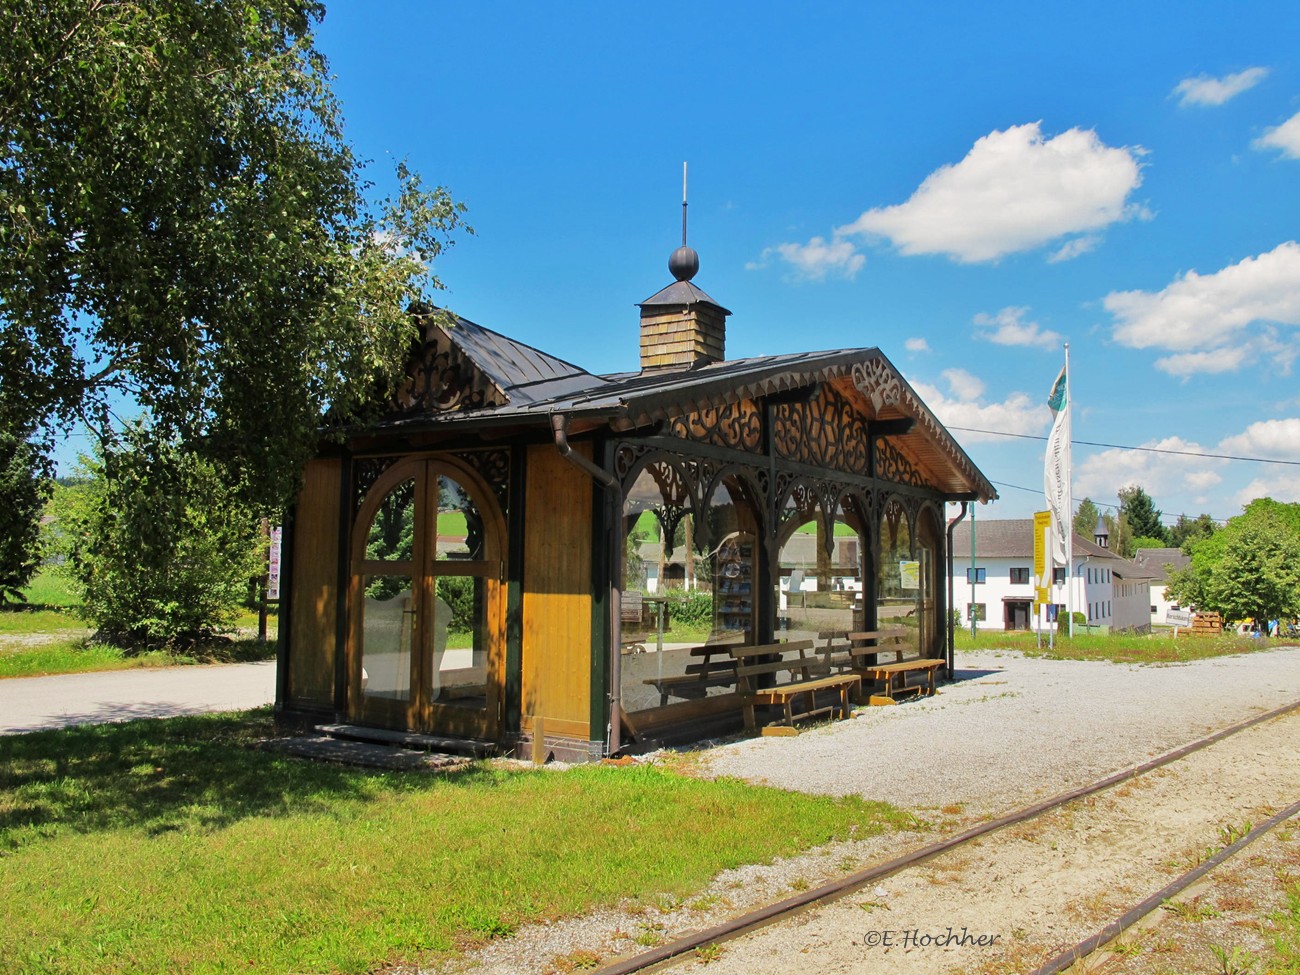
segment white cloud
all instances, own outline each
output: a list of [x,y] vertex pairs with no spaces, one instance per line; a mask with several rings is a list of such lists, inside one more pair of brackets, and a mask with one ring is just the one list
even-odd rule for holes
[[1100,245],[1102,238],[1097,235],[1086,235],[1069,240],[1046,258],[1049,263],[1059,263],[1070,260],[1096,249]]
[[[1050,413],[1041,399],[1032,399],[1024,392],[1013,392],[1000,402],[982,403],[978,401],[985,389],[984,382],[961,369],[951,369],[942,373],[950,391],[946,393],[936,386],[921,382],[911,382],[913,388],[941,422],[949,427],[973,428],[998,432],[1025,434],[1041,434],[1050,420]],[[962,429],[954,433],[962,444],[983,441],[1003,442],[1003,437],[974,433]]]
[[1244,456],[1289,460],[1300,460],[1300,418],[1282,418],[1256,422],[1249,425],[1242,433],[1228,437],[1221,441],[1218,448],[1220,452]]
[[924,337],[913,337],[906,340],[905,345],[905,349],[910,352],[918,353],[931,351],[927,341]]
[[1277,501],[1291,503],[1300,502],[1300,475],[1292,474],[1282,474],[1272,477],[1258,478],[1236,493],[1233,500],[1243,507],[1255,499],[1267,497]]
[[1268,130],[1251,144],[1259,150],[1273,148],[1280,150],[1284,156],[1294,159],[1300,159],[1300,112],[1278,126]]
[[1106,147],[1093,132],[1075,128],[1045,140],[1037,122],[990,133],[977,141],[963,160],[932,172],[905,203],[866,211],[852,224],[836,229],[836,237],[851,234],[887,237],[904,255],[945,254],[962,263],[992,261],[1011,253],[1030,250],[1070,235],[1094,233],[1112,224],[1146,214],[1143,209],[1128,202],[1129,195],[1141,184],[1140,149]]
[[828,240],[816,235],[807,244],[785,243],[765,248],[757,262],[750,262],[745,266],[751,270],[765,268],[774,255],[793,267],[797,279],[820,281],[830,276],[852,279],[864,266],[866,259],[851,242],[838,236]]
[[1214,486],[1222,482],[1223,477],[1215,471],[1204,470],[1185,473],[1183,477],[1184,483],[1195,490],[1203,490]]
[[1011,307],[1004,308],[993,315],[978,313],[973,320],[979,328],[976,333],[977,338],[999,345],[1033,347],[1048,349],[1057,347],[1063,338],[1055,331],[1041,330],[1037,322],[1022,320],[1029,310],[1025,307]]
[[1265,351],[1280,356],[1288,365],[1295,352],[1277,341],[1270,325],[1300,326],[1300,244],[1292,241],[1206,276],[1191,270],[1159,292],[1113,292],[1104,298],[1104,305],[1114,318],[1113,335],[1119,344],[1133,348],[1156,348],[1175,353],[1157,361],[1157,366],[1170,374],[1187,376],[1200,372],[1222,372],[1239,368]]
[[[1159,497],[1173,495],[1188,487],[1202,490],[1222,482],[1220,472],[1229,462],[1223,460],[1118,448],[1113,448],[1091,454],[1075,467],[1073,478],[1073,494],[1076,499],[1084,497],[1107,501],[1116,497],[1120,487],[1137,483],[1159,503]],[[1139,446],[1164,450],[1198,453],[1206,451],[1202,445],[1175,436],[1143,443]]]
[[1263,67],[1253,67],[1237,73],[1218,78],[1203,75],[1181,81],[1174,89],[1173,95],[1180,96],[1180,105],[1185,106],[1204,105],[1215,106],[1223,104],[1260,83],[1268,74],[1268,69]]
[[986,387],[984,382],[977,377],[965,370],[958,368],[951,368],[943,371],[942,375],[947,382],[950,390],[957,398],[963,401],[976,401],[985,391]]

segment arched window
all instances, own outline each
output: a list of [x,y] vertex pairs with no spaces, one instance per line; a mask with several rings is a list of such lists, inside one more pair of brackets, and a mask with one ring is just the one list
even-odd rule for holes
[[400,728],[474,735],[493,734],[499,694],[504,602],[500,591],[503,526],[491,495],[472,472],[446,457],[405,460],[386,470],[367,494],[358,515],[353,547],[352,624],[349,709],[354,719]]

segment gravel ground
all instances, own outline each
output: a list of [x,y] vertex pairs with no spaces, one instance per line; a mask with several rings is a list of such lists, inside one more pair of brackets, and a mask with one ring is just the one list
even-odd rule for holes
[[751,738],[710,749],[704,764],[710,774],[735,776],[788,789],[823,794],[856,794],[921,810],[959,803],[977,811],[1003,810],[1098,779],[1236,721],[1300,698],[1300,648],[1170,665],[1134,665],[1028,658],[1013,652],[958,654],[956,682],[942,686],[937,696],[890,707],[860,709],[850,722],[839,722],[792,737]]
[[[824,794],[858,794],[917,811],[947,833],[985,815],[1018,808],[1035,799],[1088,783],[1226,726],[1300,699],[1300,647],[1173,665],[1127,665],[1028,658],[1013,652],[959,654],[957,680],[941,686],[939,695],[893,707],[859,709],[853,719],[808,729],[796,737],[751,738],[715,744],[697,753],[699,774],[736,776],[785,788]],[[672,904],[655,917],[615,910],[529,928],[494,943],[441,970],[501,973],[568,971],[633,951],[637,945],[682,935],[937,838],[930,834],[905,834],[824,848],[799,857],[720,875],[699,902],[712,905],[704,909]],[[805,941],[785,948],[812,965],[818,945]],[[825,970],[859,971],[864,958],[855,956]],[[1018,906],[1035,913],[1025,894]],[[814,922],[805,919],[789,923],[796,929]],[[1132,863],[1138,876],[1151,867]],[[1191,786],[1189,794],[1204,795],[1203,787]]]

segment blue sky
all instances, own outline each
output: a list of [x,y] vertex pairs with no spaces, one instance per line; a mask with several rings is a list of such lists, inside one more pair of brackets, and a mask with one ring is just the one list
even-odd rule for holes
[[[344,105],[349,137],[382,188],[399,158],[467,204],[475,231],[437,261],[447,305],[461,315],[600,373],[636,367],[638,303],[671,281],[665,261],[680,239],[681,162],[690,163],[690,242],[702,259],[696,282],[730,310],[728,356],[879,346],[949,426],[1044,438],[1051,422],[1046,398],[1070,342],[1075,440],[1300,462],[1300,335],[1300,18],[1293,3],[1039,3],[569,3],[333,2],[318,35]],[[1073,496],[1113,503],[1119,486],[1141,483],[1165,514],[1231,516],[1257,494],[1300,502],[1300,466],[1075,446]],[[1043,441],[953,431],[1003,496],[983,517],[1021,517],[1041,507]]]

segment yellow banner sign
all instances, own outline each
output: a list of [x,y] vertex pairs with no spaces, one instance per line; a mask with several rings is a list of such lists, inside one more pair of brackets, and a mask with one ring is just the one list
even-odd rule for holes
[[1034,573],[1036,578],[1040,583],[1044,581],[1047,573],[1046,536],[1051,524],[1051,515],[1050,511],[1035,512],[1034,519],[1034,541],[1033,545],[1034,559]]

